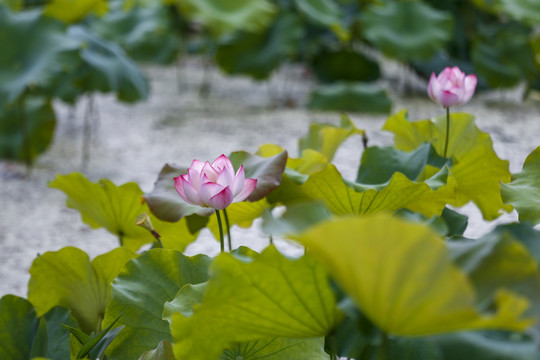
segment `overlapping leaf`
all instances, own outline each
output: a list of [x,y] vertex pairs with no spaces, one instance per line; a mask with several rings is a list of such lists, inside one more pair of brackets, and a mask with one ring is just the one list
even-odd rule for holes
[[417,182],[409,180],[406,176],[399,172],[394,173],[388,182],[377,185],[369,185],[346,183],[334,165],[330,164],[326,169],[318,173],[311,175],[301,187],[304,192],[312,199],[322,200],[331,212],[338,215],[355,214],[370,214],[385,211],[390,212],[404,208],[421,213],[427,216],[440,215],[445,206],[455,198],[455,181],[446,168],[442,169],[427,182]]
[[[448,157],[452,160],[451,173],[457,184],[457,198],[449,204],[461,206],[472,200],[480,209],[485,219],[491,220],[499,216],[502,210],[510,211],[511,207],[503,204],[500,192],[500,182],[510,182],[510,174],[507,161],[501,160],[495,153],[490,136],[477,128],[474,123],[474,117],[466,113],[451,114],[448,148]],[[394,133],[396,147],[401,150],[410,151],[415,149],[425,142],[431,143],[438,154],[443,154],[446,130],[446,117],[438,117],[432,120],[425,120],[413,122],[408,121],[405,110],[389,117],[383,128]]]
[[433,9],[426,2],[418,1],[390,1],[370,5],[363,17],[364,36],[379,49],[386,54],[404,61],[429,59],[451,39],[452,33],[452,16],[448,13]]
[[210,258],[204,255],[188,257],[176,250],[162,249],[153,249],[126,264],[124,268],[113,283],[112,298],[105,314],[104,324],[108,324],[127,307],[125,315],[119,320],[118,325],[125,325],[124,329],[111,344],[106,352],[109,359],[128,360],[136,360],[143,352],[154,349],[161,340],[172,341],[168,323],[162,319],[164,304],[173,299],[179,290],[186,284],[198,284],[207,280]]
[[142,354],[139,360],[176,360],[173,351],[172,345],[169,341],[162,340],[156,349],[148,351]]
[[512,181],[507,184],[501,184],[501,192],[503,200],[506,204],[510,204],[514,206],[518,213],[520,222],[528,222],[535,225],[540,223],[540,184],[538,180],[540,173],[540,147],[538,147],[528,156],[524,163],[522,172],[512,175]]
[[91,261],[86,253],[79,249],[71,247],[67,247],[55,252],[47,252],[35,259],[30,269],[31,277],[28,286],[28,299],[34,305],[37,315],[41,316],[55,306],[62,306],[70,309],[73,315],[77,320],[82,330],[88,334],[92,332],[98,333],[101,328],[101,322],[107,306],[111,298],[111,283],[118,274],[125,263],[136,256],[132,251],[122,247],[97,257]]
[[314,57],[312,65],[313,70],[318,79],[325,83],[330,83],[338,81],[373,81],[378,79],[380,75],[380,69],[378,63],[360,52],[348,50],[330,51],[326,50],[319,53]]
[[[60,359],[69,358],[69,331],[60,325],[65,324],[71,326],[76,326],[76,322],[70,315],[68,310],[64,308],[58,307],[53,308],[39,319],[36,317],[36,313],[31,303],[25,299],[12,295],[5,295],[0,301],[0,354],[2,354],[2,359],[8,360],[33,359],[38,356],[47,357],[54,359]],[[38,326],[45,326],[45,329],[38,330]],[[37,342],[37,335],[43,337]],[[42,341],[42,346],[36,346]]]
[[355,302],[360,309],[380,328],[387,333],[404,336],[417,336],[449,332],[468,329],[490,329],[495,328],[515,330],[523,330],[534,323],[533,319],[522,317],[528,306],[528,300],[501,289],[496,293],[496,313],[482,314],[477,311],[474,287],[464,274],[451,261],[444,243],[426,226],[404,222],[383,213],[372,217],[357,217],[341,218],[318,225],[294,238],[308,247],[310,253],[322,262],[339,285]]
[[214,261],[210,269],[212,275],[208,282],[202,303],[194,308],[191,316],[185,316],[180,313],[173,314],[171,328],[175,344],[174,348],[176,356],[180,358],[200,359],[217,358],[226,349],[237,343],[264,339],[269,337],[308,338],[323,336],[334,326],[340,317],[336,307],[334,296],[329,286],[326,274],[317,262],[306,256],[296,260],[290,260],[282,256],[275,248],[271,246],[251,260],[239,260],[228,254],[220,254]]
[[[135,225],[135,219],[142,213],[150,211],[142,201],[143,194],[136,183],[126,183],[118,187],[108,180],[102,180],[98,183],[91,182],[83,174],[73,173],[67,175],[59,175],[48,185],[62,191],[67,195],[66,203],[68,207],[78,210],[84,222],[93,228],[103,227],[113,234],[118,236],[123,245],[133,250],[139,249],[141,245],[154,241],[153,236],[146,230]],[[182,220],[176,223],[165,222],[151,216],[151,221],[157,232],[161,235],[164,247],[182,250],[196,238],[196,232],[192,234],[186,221]]]

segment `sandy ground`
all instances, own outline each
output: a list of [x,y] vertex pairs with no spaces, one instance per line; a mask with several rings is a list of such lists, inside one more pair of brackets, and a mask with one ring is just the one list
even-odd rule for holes
[[[0,161],[0,296],[9,293],[25,296],[29,267],[37,254],[57,250],[66,246],[78,246],[92,257],[108,251],[117,245],[116,237],[103,230],[92,230],[80,220],[78,212],[66,208],[64,194],[46,186],[56,175],[79,171],[92,180],[108,178],[118,185],[130,181],[136,181],[146,193],[150,191],[161,167],[167,162],[188,165],[192,159],[211,160],[222,154],[238,150],[253,152],[262,144],[275,143],[287,149],[292,156],[296,155],[298,138],[306,134],[310,121],[339,123],[339,114],[308,111],[301,106],[290,108],[283,106],[287,97],[300,106],[313,86],[301,68],[285,67],[268,82],[256,83],[244,78],[227,78],[214,69],[210,72],[212,89],[208,99],[201,99],[197,92],[204,75],[203,66],[196,58],[182,62],[182,67],[144,68],[151,80],[152,94],[148,100],[134,105],[125,105],[108,96],[96,96],[100,116],[98,125],[94,126],[90,161],[84,170],[81,166],[82,127],[86,101],[81,101],[74,111],[62,104],[56,104],[58,122],[54,142],[47,152],[39,158],[31,174],[26,177],[24,166]],[[510,160],[513,173],[519,171],[526,157],[540,142],[540,102],[534,100],[520,101],[521,89],[511,91],[480,94],[460,110],[475,114],[480,128],[493,136],[495,149],[501,158]],[[396,66],[388,66],[385,78],[394,100],[394,112],[406,107],[412,120],[443,114],[443,110],[429,100],[423,91],[426,85]],[[354,178],[362,150],[361,138],[350,138],[338,152],[334,161],[345,177]],[[356,125],[367,130],[371,146],[392,144],[392,136],[379,130],[387,116],[351,114]],[[233,238],[236,245],[244,244],[259,250],[265,246],[267,242],[256,222],[251,230],[233,228]],[[466,236],[479,237],[495,225],[483,222],[475,206],[467,205],[462,211],[472,217]],[[219,247],[208,232],[203,231],[196,242],[188,247],[187,253],[217,254]],[[413,95],[402,95],[398,90],[404,83],[422,91]],[[516,218],[515,213],[500,217],[499,222],[509,222]],[[290,245],[282,242],[281,247],[294,252]]]

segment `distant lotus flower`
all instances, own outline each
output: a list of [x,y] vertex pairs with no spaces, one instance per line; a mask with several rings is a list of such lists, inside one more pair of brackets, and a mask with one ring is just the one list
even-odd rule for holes
[[428,94],[432,100],[440,104],[446,108],[467,103],[471,98],[475,91],[477,80],[476,76],[473,74],[466,76],[456,65],[453,68],[447,67],[437,76],[433,72],[428,85]]
[[221,155],[212,163],[193,160],[187,174],[174,178],[175,188],[182,199],[191,204],[220,210],[224,209],[232,203],[243,201],[252,193],[256,186],[258,180],[250,178],[246,179],[243,164],[235,174],[234,168],[228,157]]

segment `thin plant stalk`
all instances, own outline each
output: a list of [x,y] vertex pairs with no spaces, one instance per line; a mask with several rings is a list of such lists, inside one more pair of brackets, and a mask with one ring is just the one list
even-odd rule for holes
[[450,122],[450,108],[448,107],[446,107],[446,132],[445,145],[444,150],[443,157],[447,157],[448,144],[449,140]]
[[228,241],[229,252],[233,250],[232,247],[232,241],[230,229],[230,225],[226,209],[223,209],[224,218],[226,226]]
[[220,237],[220,252],[222,252],[222,254],[225,250],[224,245],[224,236],[222,222],[219,210],[215,210],[215,211],[217,218],[218,225]]

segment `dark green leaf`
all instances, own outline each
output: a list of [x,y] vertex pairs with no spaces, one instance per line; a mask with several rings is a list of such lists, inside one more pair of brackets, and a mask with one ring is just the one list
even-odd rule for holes
[[158,346],[155,350],[148,351],[142,354],[138,360],[176,360],[176,357],[174,356],[172,344],[168,341],[162,340]]
[[41,317],[36,321],[38,322],[36,331],[31,346],[30,355],[30,359],[37,357],[47,357],[48,353],[48,339],[47,326],[45,317]]
[[258,80],[262,80],[268,78],[273,71],[277,69],[284,60],[297,52],[298,43],[303,33],[303,29],[297,15],[292,13],[282,13],[268,29],[258,33],[239,32],[220,43],[217,49],[216,56],[216,60],[221,69],[230,74],[239,74],[248,75]]
[[312,67],[317,78],[324,83],[330,83],[340,81],[363,81],[367,82],[377,80],[380,75],[379,64],[362,53],[350,50],[330,51],[326,50],[317,54],[313,60]]
[[74,81],[87,92],[114,92],[119,100],[127,102],[132,102],[144,99],[149,95],[149,85],[144,75],[137,66],[125,53],[117,44],[103,40],[82,26],[71,26],[67,32],[70,38],[74,39],[83,44],[80,54],[83,63],[75,75]]
[[386,92],[379,85],[360,83],[336,83],[334,84],[321,86],[311,93],[308,105],[309,109],[333,111],[347,111],[373,113],[388,113],[391,108],[391,101]]
[[41,10],[23,11],[16,13],[11,12],[7,7],[0,6],[0,44],[3,49],[0,53],[0,108],[14,101],[31,86],[46,86],[56,77],[73,69],[73,60],[80,45],[80,42],[65,35],[65,27],[55,20],[41,16]]
[[449,13],[433,9],[423,1],[386,1],[370,5],[363,17],[363,35],[380,50],[387,55],[405,61],[428,59],[432,56],[448,42],[452,35],[452,18]]
[[20,99],[17,103],[7,107],[4,111],[0,111],[0,158],[5,159],[21,161],[32,163],[38,155],[44,152],[50,144],[53,138],[56,122],[56,117],[50,100],[42,98],[32,97],[27,97]]
[[[103,330],[94,336],[84,344],[78,353],[77,356],[78,359],[81,359],[87,356],[98,344],[111,330],[113,327],[124,314],[128,308],[124,308],[124,310],[118,314],[116,318]],[[120,330],[114,334],[117,335]],[[114,339],[110,339],[111,341]]]
[[326,208],[322,203],[314,202],[308,202],[306,203],[298,203],[289,205],[285,213],[278,218],[274,218],[269,212],[263,214],[263,221],[262,228],[264,232],[270,235],[280,235],[291,234],[303,231],[317,223],[327,219],[331,216]]

